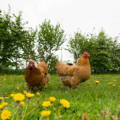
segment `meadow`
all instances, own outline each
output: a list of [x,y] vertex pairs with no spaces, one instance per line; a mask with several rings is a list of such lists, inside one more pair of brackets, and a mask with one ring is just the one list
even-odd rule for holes
[[[4,117],[4,113],[3,116],[2,116],[2,112],[5,110],[9,111],[7,119],[14,120],[119,120],[120,118],[120,75],[118,74],[107,74],[103,75],[92,75],[90,79],[84,83],[82,83],[75,89],[71,89],[64,86],[62,84],[59,79],[57,75],[52,75],[49,84],[42,91],[32,92],[27,89],[25,81],[23,75],[0,75],[0,114],[3,118],[0,118],[1,119],[5,118]],[[18,101],[13,97],[16,93],[19,93],[25,96],[24,100]],[[65,106],[61,103],[61,99],[64,99],[66,102]],[[42,104],[46,101],[51,101],[49,104]],[[4,103],[7,102],[7,104],[3,107],[1,107],[3,103]],[[46,113],[41,112],[45,110],[45,112],[47,110],[50,112]],[[25,95],[29,93],[29,97]],[[52,100],[48,97],[52,97],[53,99]]]

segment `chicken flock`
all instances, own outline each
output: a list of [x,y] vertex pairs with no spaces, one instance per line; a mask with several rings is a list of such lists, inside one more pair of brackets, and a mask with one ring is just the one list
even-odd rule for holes
[[[82,56],[79,58],[78,59],[75,65],[68,65],[64,64],[61,62],[57,61],[56,64],[56,72],[58,75],[64,86],[70,87],[71,88],[75,88],[82,82],[84,82],[90,78],[91,72],[91,68],[89,60],[89,56],[90,56],[88,52],[84,52]],[[48,65],[43,61],[39,61],[41,62],[37,64],[33,61],[29,61],[29,62],[26,69],[25,74],[25,80],[29,89],[37,89],[42,90],[42,88],[44,88],[48,83],[50,79],[50,75],[48,73]]]

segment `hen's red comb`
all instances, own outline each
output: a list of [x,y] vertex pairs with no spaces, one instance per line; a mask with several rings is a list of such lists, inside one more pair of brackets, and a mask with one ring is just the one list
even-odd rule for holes
[[91,55],[87,52],[85,52],[84,51],[83,56],[88,57]]
[[29,65],[34,64],[34,61],[30,60],[29,63]]

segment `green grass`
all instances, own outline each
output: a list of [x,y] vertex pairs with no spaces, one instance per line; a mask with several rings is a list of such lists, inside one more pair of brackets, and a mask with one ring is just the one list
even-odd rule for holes
[[[28,90],[25,83],[24,78],[22,75],[1,75],[0,78],[0,96],[7,97],[7,96],[10,98],[6,98],[3,100],[9,103],[7,107],[4,109],[7,109],[11,111],[12,115],[11,119],[14,120],[39,120],[43,119],[54,120],[82,120],[82,116],[85,112],[87,114],[90,120],[115,120],[114,117],[118,117],[120,113],[120,75],[118,74],[110,74],[108,75],[92,75],[90,80],[86,81],[86,82],[81,84],[75,89],[71,89],[63,86],[60,81],[57,75],[52,75],[49,84],[44,88],[42,92],[40,92],[40,95],[35,95],[33,98],[25,100],[25,104],[22,108],[14,102],[13,99],[9,97],[12,92],[13,93],[23,93],[24,90]],[[49,108],[43,108],[41,104],[42,104],[43,101],[48,100],[49,96],[53,96],[57,99],[55,103]],[[71,105],[69,109],[65,109],[59,104],[59,100],[61,99],[63,98],[69,101]],[[42,118],[40,115],[40,111],[45,110],[43,109],[48,109],[52,111],[52,114],[47,118]],[[97,79],[101,82],[98,84],[94,83]],[[110,85],[107,83],[112,82],[115,84]],[[0,110],[1,113],[3,111],[1,110]],[[60,112],[57,111],[60,110]]]

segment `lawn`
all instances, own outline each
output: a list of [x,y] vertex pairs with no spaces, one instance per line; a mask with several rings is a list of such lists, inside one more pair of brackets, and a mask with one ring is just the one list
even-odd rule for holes
[[[35,96],[34,96],[30,98],[25,97],[24,104],[20,104],[20,102],[15,102],[11,96],[11,94],[16,93],[21,93],[30,92],[29,90],[28,92],[24,79],[25,78],[21,75],[1,75],[0,78],[0,97],[4,97],[2,98],[4,99],[0,100],[1,104],[4,102],[8,102],[8,105],[2,109],[0,111],[1,114],[4,109],[10,110],[11,114],[10,120],[45,120],[43,119],[51,120],[119,120],[120,118],[120,75],[118,74],[108,74],[106,75],[92,75],[90,79],[86,82],[81,84],[75,89],[71,89],[63,86],[60,81],[57,75],[52,75],[49,84],[40,92],[33,92]],[[51,105],[47,107],[41,105],[44,101],[48,101],[48,98],[52,96],[55,97],[56,101],[51,103]],[[70,107],[68,108],[64,108],[60,103],[61,98],[66,100],[70,103]],[[51,112],[50,116],[46,117],[41,116],[40,112],[44,110],[50,110]],[[100,81],[97,85],[96,81]]]

